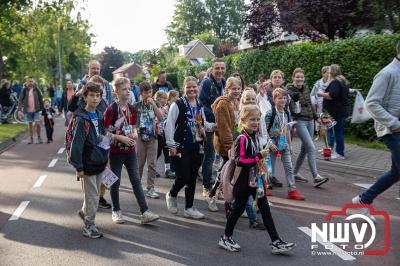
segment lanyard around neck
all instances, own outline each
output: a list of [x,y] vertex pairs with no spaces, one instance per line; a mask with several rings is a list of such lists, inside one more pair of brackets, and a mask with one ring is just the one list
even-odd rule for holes
[[[284,133],[285,127],[285,111],[283,111],[282,114],[282,120],[280,122],[280,128],[281,134]],[[276,114],[277,113],[278,115],[278,119],[279,117],[279,113],[280,113],[277,108],[275,105]],[[274,122],[272,121],[271,121],[272,123]]]

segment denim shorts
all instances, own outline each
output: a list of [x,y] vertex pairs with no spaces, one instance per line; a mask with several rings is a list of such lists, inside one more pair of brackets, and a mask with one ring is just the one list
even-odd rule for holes
[[25,114],[25,119],[27,123],[38,122],[40,122],[40,112],[28,112],[26,113]]

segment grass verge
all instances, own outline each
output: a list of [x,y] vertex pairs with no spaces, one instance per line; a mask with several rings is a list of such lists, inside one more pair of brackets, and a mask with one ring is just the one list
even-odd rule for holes
[[355,136],[351,135],[345,135],[345,143],[348,143],[356,145],[367,148],[374,149],[389,151],[385,144],[378,140],[370,141],[363,140]]
[[1,142],[9,138],[13,138],[14,137],[19,133],[25,131],[27,128],[28,127],[24,124],[1,124],[0,127],[0,142]]

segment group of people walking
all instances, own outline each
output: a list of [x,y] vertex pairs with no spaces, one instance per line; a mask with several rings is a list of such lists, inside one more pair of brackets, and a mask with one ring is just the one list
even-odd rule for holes
[[[238,173],[234,180],[231,196],[232,200],[224,204],[227,220],[224,232],[217,245],[229,251],[240,251],[240,246],[232,237],[236,223],[245,210],[249,218],[250,228],[266,229],[271,239],[271,249],[274,254],[289,252],[297,245],[282,240],[274,223],[267,198],[273,189],[284,186],[276,171],[278,162],[282,161],[288,191],[287,198],[294,200],[306,200],[297,187],[296,182],[308,183],[311,178],[314,187],[318,188],[328,182],[328,178],[321,175],[318,170],[314,140],[315,127],[319,125],[321,114],[326,110],[337,124],[329,130],[329,143],[334,152],[332,159],[345,159],[344,136],[344,123],[349,114],[349,83],[341,72],[339,65],[323,66],[320,78],[310,90],[305,83],[305,71],[298,67],[291,74],[291,83],[284,85],[284,73],[279,70],[272,71],[267,81],[262,73],[255,84],[247,86],[239,73],[225,79],[226,69],[223,60],[215,59],[207,74],[202,73],[202,80],[189,76],[184,79],[182,98],[166,80],[165,72],[161,72],[155,85],[145,81],[139,84],[139,95],[135,95],[129,80],[125,77],[114,80],[114,88],[100,76],[100,64],[96,61],[89,62],[89,73],[81,82],[76,92],[69,83],[60,105],[66,119],[67,133],[71,133],[71,138],[67,139],[68,157],[82,183],[84,198],[82,209],[78,213],[84,223],[83,235],[92,238],[100,238],[102,234],[95,225],[95,218],[99,202],[106,208],[105,189],[100,189],[103,176],[109,174],[106,168],[109,162],[110,170],[119,178],[110,188],[112,207],[112,220],[116,223],[125,223],[119,200],[122,167],[126,168],[136,200],[140,208],[142,224],[154,222],[161,217],[149,210],[145,196],[155,199],[160,196],[156,186],[156,160],[164,153],[166,176],[174,179],[170,189],[165,195],[167,209],[172,214],[178,214],[178,194],[185,187],[184,217],[201,220],[206,216],[195,206],[194,199],[198,174],[201,167],[203,192],[209,211],[218,212],[217,200],[226,178],[222,174],[229,160],[234,160]],[[399,83],[400,41],[397,47],[397,56],[392,63],[377,75],[366,101],[366,107],[376,121],[376,130],[391,150],[393,164],[392,169],[377,181],[370,189],[352,200],[356,203],[372,204],[373,199],[399,180],[398,152],[399,142],[398,138],[400,110],[394,99],[400,94]],[[36,121],[36,103],[41,96],[28,89],[23,100],[28,121]],[[295,134],[302,144],[299,151],[293,151],[292,140]],[[306,157],[311,177],[299,173]],[[221,159],[215,178],[213,176],[213,165],[217,154]],[[146,193],[142,189],[141,180],[147,163]],[[257,220],[256,205],[262,217],[262,224]],[[293,166],[292,156],[295,152],[297,157]]]

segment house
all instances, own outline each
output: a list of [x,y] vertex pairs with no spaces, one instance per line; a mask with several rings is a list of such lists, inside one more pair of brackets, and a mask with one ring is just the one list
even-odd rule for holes
[[205,45],[202,41],[198,40],[193,40],[187,44],[178,46],[179,50],[179,56],[184,57],[185,57],[189,60],[192,65],[200,65],[206,63],[206,59],[209,58],[215,58],[215,55],[212,50],[213,50],[213,45]]
[[[267,42],[269,45],[287,43],[293,42],[300,41],[299,37],[296,34],[287,32],[285,31],[286,32],[282,32],[279,36],[272,40]],[[238,47],[238,51],[242,51],[249,50],[255,48],[249,41],[242,36],[240,40],[237,49]]]
[[134,62],[132,62],[123,65],[114,71],[112,72],[113,76],[113,80],[115,80],[120,77],[126,77],[131,80],[132,78],[133,80],[136,76],[143,75],[142,65],[141,67],[141,65]]

